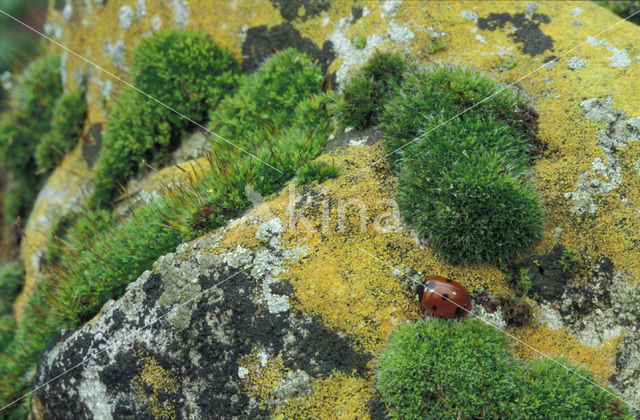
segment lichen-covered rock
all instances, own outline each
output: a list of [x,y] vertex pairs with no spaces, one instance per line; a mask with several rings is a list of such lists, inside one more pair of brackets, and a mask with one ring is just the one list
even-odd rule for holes
[[218,246],[227,228],[182,246],[173,253],[161,257],[152,268],[130,285],[122,298],[106,305],[98,316],[83,327],[51,344],[42,357],[36,375],[35,386],[40,385],[70,369],[69,373],[37,390],[36,397],[43,408],[43,418],[177,418],[231,418],[264,416],[285,404],[288,398],[308,395],[310,387],[310,378],[326,376],[333,372],[342,372],[349,375],[362,375],[371,356],[354,350],[351,342],[336,332],[328,329],[309,314],[290,311],[287,301],[293,292],[287,280],[277,278],[282,260],[297,257],[279,246],[282,227],[277,218],[258,225],[257,239],[266,245],[253,249],[236,246],[219,253]]
[[[545,238],[524,257],[546,255],[558,242],[579,250],[594,261],[611,261],[615,271],[600,263],[582,282],[568,281],[561,301],[536,305],[536,322],[513,331],[522,342],[516,352],[525,357],[540,357],[528,345],[551,356],[563,356],[588,367],[603,381],[609,380],[635,405],[640,404],[637,323],[637,285],[640,274],[640,162],[638,82],[640,78],[640,56],[628,40],[640,37],[640,29],[590,2],[429,2],[317,2],[310,8],[297,1],[242,0],[217,3],[215,8],[203,0],[160,2],[93,1],[56,3],[44,31],[113,74],[126,79],[130,52],[143,34],[165,27],[199,28],[243,60],[244,70],[255,71],[273,50],[295,45],[317,59],[327,74],[327,84],[339,87],[375,50],[402,50],[417,64],[450,63],[477,68],[507,84],[517,82],[518,90],[533,102],[540,115],[538,121],[541,152],[531,166],[531,177],[545,207]],[[426,243],[402,226],[387,236],[361,232],[349,225],[343,234],[323,235],[321,203],[358,198],[369,207],[392,207],[394,179],[378,165],[364,168],[383,157],[369,148],[372,137],[358,132],[334,137],[366,152],[351,154],[339,163],[348,175],[301,192],[291,210],[285,205],[286,193],[267,205],[283,227],[237,223],[224,228],[216,253],[217,235],[201,238],[159,261],[154,269],[133,283],[123,298],[106,306],[99,317],[51,346],[41,360],[36,385],[79,363],[93,349],[106,351],[39,390],[34,400],[45,417],[209,416],[218,406],[225,410],[223,416],[260,414],[286,406],[292,396],[314,404],[316,379],[321,391],[357,379],[360,389],[370,389],[370,374],[347,378],[321,376],[333,370],[361,369],[368,357],[378,354],[393,328],[418,313],[400,292],[407,289],[389,267],[411,267],[418,274],[436,272],[457,279],[474,292],[484,288],[496,293],[509,287],[498,267],[454,267],[441,262]],[[71,55],[62,68],[69,89],[82,79],[74,75],[85,73],[88,79],[89,121],[104,122],[121,84]],[[320,358],[323,352],[296,356],[303,340],[294,334],[300,330],[313,337],[333,337],[317,348],[341,348],[344,364]],[[290,215],[300,213],[316,231],[289,232]],[[174,307],[174,311],[129,340],[124,337]],[[177,310],[178,304],[213,286],[199,298]],[[482,317],[500,313],[476,304]],[[561,54],[586,39],[587,43],[567,56]],[[130,21],[128,9],[120,20],[122,6],[136,9]],[[359,49],[353,40],[365,36],[365,48]],[[33,214],[45,214],[48,207],[38,204]],[[385,263],[372,259],[358,249],[376,254]],[[490,320],[503,327],[501,315]],[[215,282],[232,275],[236,276],[217,286]],[[62,182],[71,192],[73,182]],[[342,397],[344,387],[332,393]],[[266,391],[255,383],[267,383]]]

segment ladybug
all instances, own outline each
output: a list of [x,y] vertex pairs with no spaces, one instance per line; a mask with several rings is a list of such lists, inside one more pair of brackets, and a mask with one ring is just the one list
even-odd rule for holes
[[448,318],[463,317],[471,308],[471,304],[468,291],[459,283],[441,276],[432,275],[427,277],[427,282],[421,294],[421,302],[424,309],[436,315]]

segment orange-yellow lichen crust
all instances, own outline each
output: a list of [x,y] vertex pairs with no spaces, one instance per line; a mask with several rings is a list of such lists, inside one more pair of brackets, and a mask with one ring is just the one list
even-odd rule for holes
[[159,364],[154,358],[143,351],[137,350],[135,353],[140,359],[142,367],[141,373],[132,379],[131,384],[137,402],[144,407],[157,419],[168,419],[175,418],[177,414],[175,406],[175,402],[172,397],[177,397],[179,382],[177,378]]
[[245,370],[241,379],[242,391],[264,405],[272,397],[275,387],[279,385],[286,376],[288,370],[285,369],[283,360],[279,357],[274,358],[269,356],[259,347],[255,346],[250,354],[240,359],[238,363],[239,367]]
[[329,420],[338,418],[349,419],[360,419],[365,420],[370,418],[367,403],[372,397],[371,385],[368,381],[361,378],[349,376],[341,372],[336,372],[328,377],[314,382],[311,394],[306,397],[291,398],[287,407],[276,412],[273,416],[274,420],[295,419],[308,419]]
[[600,347],[590,347],[581,343],[564,329],[552,330],[545,327],[538,322],[534,322],[529,325],[519,329],[510,331],[518,341],[512,341],[512,346],[517,356],[523,360],[544,357],[541,352],[548,356],[560,356],[576,364],[587,368],[596,378],[605,383],[609,380],[610,376],[615,373],[615,355],[616,347],[620,337],[605,341]]

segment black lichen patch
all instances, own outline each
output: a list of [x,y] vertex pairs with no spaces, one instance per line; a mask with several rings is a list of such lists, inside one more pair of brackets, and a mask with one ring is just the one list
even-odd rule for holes
[[155,361],[163,369],[169,372],[175,377],[181,377],[181,364],[163,352],[157,352],[136,341],[131,349],[117,354],[114,361],[106,366],[100,373],[100,380],[106,387],[113,400],[118,401],[114,414],[116,418],[155,418],[147,411],[148,407],[137,407],[132,395],[138,393],[145,395],[153,395],[154,403],[161,407],[172,406],[178,413],[182,412],[184,401],[179,397],[182,393],[181,386],[181,381],[177,381],[177,388],[168,392],[157,385],[135,380],[140,377],[150,360]]
[[391,417],[386,405],[381,397],[378,393],[375,393],[373,397],[369,401],[367,404],[369,410],[370,420],[383,420],[387,419]]
[[[563,266],[563,255],[565,255],[565,247],[560,244],[556,244],[552,250],[544,254],[530,257],[522,261],[511,269],[511,276],[513,280],[521,288],[525,289],[527,295],[533,298],[541,298],[547,301],[558,301],[564,292],[567,280],[571,277],[572,273],[566,266]],[[522,284],[530,282],[530,286]]]
[[271,2],[275,7],[279,9],[281,15],[286,21],[291,21],[297,18],[301,19],[303,21],[318,15],[323,11],[329,10],[330,6],[329,0],[271,0]]
[[83,136],[82,150],[82,154],[89,168],[92,168],[96,161],[98,157],[101,148],[102,142],[102,123],[97,123],[91,125],[86,136]]
[[[284,362],[284,367],[293,370],[302,369],[312,376],[327,375],[335,369],[350,374],[354,370],[363,374],[371,357],[354,351],[348,340],[328,329],[317,320],[288,312],[272,314],[256,305],[251,296],[255,283],[243,273],[230,268],[219,278],[230,278],[203,296],[192,315],[190,327],[179,333],[177,341],[193,347],[194,352],[199,355],[198,367],[190,365],[191,359],[185,361],[184,370],[196,375],[194,379],[206,384],[196,402],[204,412],[215,412],[219,418],[266,416],[266,411],[252,405],[248,397],[239,391],[238,365],[241,358],[250,354],[256,345],[275,357],[280,356]],[[212,277],[199,276],[200,285],[206,289],[219,282]],[[283,279],[276,288],[277,292],[289,295],[292,290],[287,281]],[[221,341],[215,337],[225,337]]]
[[507,13],[490,13],[487,17],[478,19],[478,26],[480,29],[493,31],[499,28],[504,28],[508,22],[516,28],[514,32],[508,36],[513,38],[515,42],[523,44],[522,51],[526,54],[533,56],[541,54],[553,48],[553,39],[549,36],[544,34],[540,28],[540,23],[549,23],[551,19],[546,15],[537,13],[533,15],[532,19],[527,19],[523,13],[518,13],[514,15]]
[[352,8],[351,13],[352,20],[351,22],[352,24],[362,17],[363,13],[363,8],[356,4],[354,4]]
[[269,286],[271,290],[271,293],[279,295],[285,295],[289,296],[293,294],[294,290],[294,289],[290,282],[288,281],[278,281],[280,282],[273,283]]
[[560,308],[560,313],[564,316],[574,317],[586,315],[598,308],[608,307],[613,304],[612,299],[611,292],[614,280],[614,263],[608,258],[603,256],[595,265],[590,274],[590,281],[586,283],[582,283],[574,284],[567,288],[566,294],[569,299],[563,303]]
[[[34,388],[44,385],[36,391],[35,395],[41,401],[46,402],[47,414],[51,418],[92,418],[91,414],[87,406],[72,393],[68,392],[73,383],[79,383],[82,379],[82,368],[74,369],[89,356],[88,351],[93,348],[94,338],[92,334],[86,333],[79,334],[74,341],[72,347],[65,352],[59,354],[56,360],[49,366],[42,357],[55,347],[59,342],[63,342],[73,334],[70,332],[51,341],[42,354],[35,374]],[[65,375],[49,384],[45,383],[61,375]],[[56,395],[56,398],[51,398],[50,395]]]
[[[248,30],[246,38],[242,46],[242,54],[245,58],[242,63],[243,71],[250,73],[255,72],[264,62],[269,57],[278,51],[291,47],[303,52],[317,60],[319,66],[324,74],[335,57],[335,53],[333,49],[333,45],[331,41],[326,41],[323,45],[322,49],[318,48],[309,38],[303,38],[300,34],[290,23],[287,22],[270,28],[265,25],[255,27]],[[331,86],[335,86],[334,80],[332,80]]]
[[145,308],[152,308],[155,304],[158,299],[162,294],[164,290],[164,285],[162,281],[162,276],[156,273],[152,273],[145,282],[142,286],[143,291],[145,292],[144,305]]

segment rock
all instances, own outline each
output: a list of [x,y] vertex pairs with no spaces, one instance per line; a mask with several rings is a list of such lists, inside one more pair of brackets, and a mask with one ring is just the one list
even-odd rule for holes
[[[527,75],[522,92],[534,101],[541,115],[539,133],[549,153],[539,154],[531,169],[550,224],[545,236],[552,237],[555,228],[561,229],[562,239],[594,256],[623,261],[631,275],[614,274],[612,283],[596,274],[597,284],[618,288],[622,309],[608,310],[599,291],[583,286],[564,284],[563,315],[552,307],[545,312],[546,325],[566,324],[585,343],[596,344],[606,337],[633,329],[632,286],[638,280],[640,253],[629,235],[640,219],[633,195],[625,196],[626,188],[639,182],[640,162],[627,142],[637,140],[639,115],[634,87],[639,68],[617,36],[609,40],[590,37],[584,47],[589,69],[580,70],[581,61],[558,65],[553,54],[575,44],[575,33],[595,33],[620,21],[591,2],[575,3],[492,3],[430,3],[429,13],[415,13],[411,2],[370,2],[359,13],[331,4],[318,16],[284,18],[276,2],[259,0],[249,8],[246,1],[217,2],[215,12],[205,0],[126,1],[135,11],[135,27],[123,33],[118,30],[118,12],[125,2],[90,0],[72,3],[67,21],[62,13],[50,13],[44,32],[127,81],[128,54],[144,33],[166,27],[199,29],[238,56],[251,56],[252,72],[274,51],[295,37],[295,46],[311,54],[321,62],[332,87],[340,89],[356,69],[377,50],[402,50],[419,65],[456,62],[494,74],[496,58],[515,57],[519,64],[515,71],[543,66],[546,70]],[[196,416],[219,407],[227,411],[221,417],[266,415],[255,398],[244,393],[239,371],[249,379],[254,371],[239,360],[253,351],[247,343],[260,340],[260,368],[270,367],[279,356],[287,368],[271,397],[276,408],[291,396],[306,395],[314,379],[338,363],[321,360],[322,349],[332,349],[339,340],[316,345],[302,363],[287,350],[302,344],[295,331],[309,334],[326,324],[346,335],[370,334],[377,346],[383,346],[387,336],[364,332],[367,325],[379,322],[381,310],[343,321],[353,313],[336,311],[345,298],[328,300],[338,285],[351,293],[358,283],[347,283],[344,278],[376,265],[351,247],[348,254],[340,245],[367,244],[363,248],[396,250],[400,242],[401,258],[392,264],[447,271],[452,268],[433,259],[429,244],[409,231],[389,242],[345,236],[341,244],[326,245],[327,237],[298,245],[311,249],[299,278],[310,278],[308,302],[301,310],[291,298],[293,284],[273,280],[278,269],[285,270],[293,249],[282,246],[284,236],[259,223],[253,245],[235,243],[217,252],[203,237],[158,261],[155,268],[130,285],[125,296],[109,305],[90,323],[52,343],[40,362],[37,385],[86,356],[89,350],[125,338],[128,329],[136,329],[170,309],[177,309],[140,334],[137,345],[124,341],[43,388],[33,399],[48,417]],[[639,404],[635,335],[618,343],[618,371],[612,380],[630,401]],[[90,121],[104,122],[121,86],[95,71],[88,93]],[[473,286],[501,287],[504,281],[489,268],[489,273],[460,268],[459,275]],[[40,199],[29,223],[46,231],[58,215],[57,206]],[[334,140],[343,147],[353,143],[364,154],[378,138],[355,131],[336,134]],[[71,167],[64,163],[52,175],[68,197],[80,192],[78,184],[64,177]],[[349,194],[363,193],[379,199],[393,197],[379,195],[380,183],[349,185]],[[428,54],[428,46],[437,33],[446,33],[447,54]],[[193,297],[234,273],[237,277],[213,288],[199,299],[177,310],[181,296]],[[627,21],[618,27],[630,39],[638,38],[640,30]],[[368,38],[364,50],[355,49],[351,40],[355,32]],[[72,72],[84,62],[70,55],[63,71]],[[271,330],[273,338],[263,337],[262,328],[281,325],[284,337]],[[29,265],[37,263],[40,250],[31,250],[23,256]],[[378,266],[368,278],[379,280],[384,270]],[[596,218],[607,229],[606,234],[589,223]],[[543,252],[551,251],[558,238],[545,243]],[[38,238],[35,228],[28,230],[29,243]],[[326,287],[313,288],[326,277],[331,280]],[[392,318],[383,328],[391,332],[396,321]],[[74,87],[74,77],[66,76],[67,89]],[[322,316],[323,324],[308,315],[312,311]],[[250,326],[235,330],[234,319]],[[381,292],[369,301],[378,303],[385,297]],[[362,365],[355,362],[342,365],[343,370]],[[81,19],[90,25],[78,25]]]
[[[262,417],[285,403],[287,398],[309,394],[311,378],[326,375],[335,370],[351,374],[353,370],[362,374],[371,356],[356,352],[348,340],[325,327],[308,314],[287,310],[265,311],[264,284],[273,296],[289,296],[291,291],[284,280],[275,280],[271,275],[278,263],[271,249],[262,247],[254,251],[240,247],[212,255],[226,229],[222,228],[216,233],[178,247],[175,253],[163,256],[155,263],[152,271],[147,271],[128,287],[124,296],[106,306],[93,321],[52,343],[41,357],[35,380],[36,387],[79,363],[85,362],[58,379],[45,385],[35,393],[44,410],[42,418],[102,418],[143,417],[202,418],[214,413],[217,418]],[[261,404],[247,390],[246,384],[262,369],[270,369],[273,360],[282,360],[282,379],[265,386],[271,398],[271,406]],[[271,221],[260,225],[261,239],[281,235],[278,221]],[[257,366],[245,364],[257,348]]]

